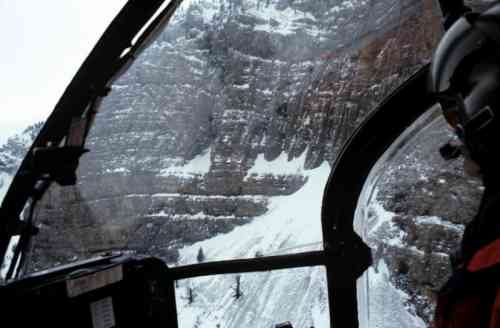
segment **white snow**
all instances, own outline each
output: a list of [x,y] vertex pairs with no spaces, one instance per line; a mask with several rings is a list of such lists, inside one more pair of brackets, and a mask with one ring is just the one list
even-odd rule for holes
[[264,156],[264,154],[259,154],[256,159],[252,168],[250,168],[246,175],[245,180],[251,177],[270,175],[289,175],[304,174],[305,171],[304,166],[306,156],[308,149],[306,148],[300,156],[289,161],[287,153],[283,152],[275,159],[271,161],[267,161]]
[[129,194],[124,197],[126,198],[143,198],[148,197],[151,195],[147,194]]
[[6,152],[2,152],[0,155],[0,159],[7,162],[8,161],[19,161],[19,159],[14,156],[10,153]]
[[[177,300],[180,328],[207,327],[270,327],[274,324],[285,321],[290,321],[297,327],[329,327],[329,315],[324,268],[319,267],[244,274],[241,279],[244,297],[234,301],[232,288],[235,280],[235,275],[211,276],[181,281],[177,290]],[[294,164],[294,168],[300,167],[303,175],[308,180],[301,189],[292,195],[271,197],[269,201],[268,211],[263,215],[256,218],[249,224],[235,228],[230,232],[180,249],[180,265],[195,263],[199,248],[202,248],[207,261],[211,261],[255,257],[257,253],[264,255],[302,251],[318,250],[322,247],[321,218],[321,205],[324,187],[330,172],[330,167],[326,162],[316,169],[310,170],[303,170],[303,161],[304,156],[300,165]],[[188,285],[193,288],[195,295],[195,302],[189,306],[185,296]],[[274,170],[274,166],[267,167]]]
[[[176,193],[159,193],[151,195],[153,197],[162,197],[167,198],[182,197],[189,198],[194,200],[215,199],[245,199],[252,200],[256,202],[262,201],[266,201],[267,197],[260,195],[240,195],[236,196],[216,195],[196,195]],[[151,196],[148,194],[142,194],[145,196]]]
[[[20,150],[23,152],[27,152],[33,142],[30,130],[26,130],[21,133],[16,134],[8,138],[6,144],[0,144],[0,146],[7,146],[7,150],[0,153],[0,161],[7,165],[7,171],[10,172],[15,173],[18,169],[21,164],[25,154],[20,154],[16,153]],[[6,172],[0,172],[0,205],[3,200],[9,188],[13,178],[14,174],[10,174]],[[14,152],[8,148],[10,143],[12,143],[18,150]]]
[[409,298],[407,294],[394,286],[390,281],[390,273],[385,262],[380,260],[376,268],[371,267],[359,278],[357,283],[358,297],[358,307],[359,311],[358,316],[360,324],[359,328],[424,328],[426,326],[422,319],[411,313],[411,309],[407,306]]
[[199,8],[198,13],[203,19],[205,23],[211,22],[213,18],[216,14],[220,12],[220,1],[209,1],[187,0],[183,0],[180,6],[174,15],[172,19],[172,24],[183,19],[185,14],[192,5],[196,5]]
[[147,215],[147,217],[168,217],[173,220],[199,220],[203,219],[210,220],[215,220],[234,219],[237,217],[233,215],[227,216],[217,216],[209,215],[201,211],[195,214],[172,214],[168,213],[163,210],[159,212]]
[[246,90],[249,89],[250,85],[247,83],[245,84],[239,85],[235,84],[232,86],[236,89],[242,90]]
[[441,218],[436,216],[421,216],[416,218],[416,221],[420,224],[427,224],[443,226],[449,229],[457,230],[463,232],[463,231],[465,227],[462,225],[452,223]]
[[328,308],[325,307],[325,303],[322,304],[318,302],[318,303],[314,304],[311,311],[312,318],[313,324],[311,327],[326,328],[330,327],[330,324]]
[[12,181],[12,176],[8,175],[7,173],[1,172],[0,173],[0,205],[5,196]]
[[10,240],[7,249],[6,253],[0,267],[0,281],[5,280],[7,274],[13,257],[14,256],[14,252],[20,237],[18,236],[12,236]]
[[273,90],[272,92],[268,87],[267,89],[261,90],[260,91],[266,96],[271,96],[273,94]]
[[132,112],[133,110],[133,108],[132,107],[128,107],[123,109],[117,110],[115,111],[114,114],[115,115],[128,114]]
[[[176,301],[178,306],[179,326],[183,328],[193,327],[230,328],[243,327],[270,328],[279,322],[289,321],[296,327],[310,327],[329,328],[328,309],[325,286],[325,269],[317,267],[258,273],[241,274],[241,289],[243,296],[237,300],[233,299],[236,275],[225,275],[214,277],[203,277],[180,282],[177,291]],[[189,305],[186,296],[188,287],[193,288],[194,300],[193,304]]]
[[187,55],[183,57],[187,59],[187,60],[195,62],[201,65],[203,65],[206,63],[193,55]]
[[[392,246],[404,247],[403,240],[405,233],[394,224],[393,219],[396,214],[386,210],[380,202],[376,201],[376,195],[379,191],[376,191],[373,196],[373,200],[367,208],[367,215],[362,222],[356,222],[354,226],[363,227],[362,235],[360,234],[368,245],[373,248],[377,247],[382,243]],[[358,235],[360,232],[357,229]]]
[[308,19],[312,21],[316,20],[312,14],[299,11],[288,7],[282,10],[277,9],[274,3],[269,4],[269,5],[257,7],[257,6],[250,8],[249,13],[266,21],[268,21],[264,24],[260,24],[255,27],[255,31],[263,31],[271,33],[278,33],[284,35],[294,34],[296,30],[304,25],[296,21],[300,19]]
[[107,169],[106,168],[105,173],[130,173],[130,170],[124,167],[117,167],[119,168]]
[[175,166],[169,167],[160,171],[159,176],[175,176],[184,177],[188,178],[197,175],[203,175],[208,173],[210,169],[211,163],[211,148],[208,148],[200,154],[196,156],[190,161],[181,166]]
[[311,170],[304,170],[303,173],[307,180],[306,184],[299,190],[290,196],[282,196],[270,197],[269,201],[268,210],[265,214],[256,218],[249,224],[236,228],[228,234],[222,234],[215,237],[184,248],[180,250],[181,259],[180,264],[195,263],[199,247],[203,247],[207,259],[215,260],[253,257],[258,250],[265,254],[278,251],[284,248],[295,247],[302,244],[315,243],[322,240],[321,227],[321,207],[324,187],[330,172],[330,166],[325,162],[318,168]]

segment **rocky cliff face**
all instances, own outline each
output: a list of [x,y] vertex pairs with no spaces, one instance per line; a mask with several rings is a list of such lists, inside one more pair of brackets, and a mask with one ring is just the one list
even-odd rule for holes
[[[171,262],[176,260],[178,246],[224,232],[265,212],[267,197],[294,193],[305,183],[306,178],[294,172],[248,174],[259,154],[271,161],[284,153],[290,160],[306,152],[305,168],[315,168],[324,161],[333,162],[346,139],[367,113],[386,95],[429,59],[440,32],[433,1],[325,1],[317,2],[295,1],[193,1],[186,3],[163,33],[136,61],[129,71],[116,82],[110,95],[105,99],[87,143],[92,151],[82,160],[77,188],[60,190],[54,186],[46,196],[46,206],[40,209],[39,220],[49,230],[37,238],[39,249],[48,248],[48,236],[62,229],[61,236],[73,236],[73,242],[55,246],[60,252],[60,261],[75,252],[81,256],[85,253],[113,249],[136,248],[140,240],[151,238],[148,228],[153,225],[162,237],[162,246],[152,252]],[[73,233],[76,226],[86,230],[82,235]],[[139,249],[153,251],[142,245]],[[183,226],[181,234],[174,233]]]
[[[479,179],[465,176],[462,166],[463,160],[447,162],[439,156],[439,148],[451,139],[452,135],[438,109],[428,119],[426,124],[422,124],[401,138],[398,144],[374,174],[364,193],[372,199],[362,202],[364,211],[359,211],[356,226],[373,250],[375,269],[387,266],[388,270],[387,276],[392,283],[407,294],[407,302],[410,306],[410,311],[416,314],[427,324],[432,320],[436,294],[450,276],[451,272],[450,256],[457,253],[465,226],[476,214],[484,188]],[[372,309],[377,309],[376,305],[371,305]]]

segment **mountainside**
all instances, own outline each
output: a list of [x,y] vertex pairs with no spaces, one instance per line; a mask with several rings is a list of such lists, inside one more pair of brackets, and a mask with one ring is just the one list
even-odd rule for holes
[[[325,269],[318,267],[245,274],[239,276],[242,296],[235,298],[235,286],[238,275],[225,275],[182,280],[177,286],[177,301],[180,326],[185,327],[234,327],[243,325],[250,327],[269,327],[279,322],[290,321],[297,327],[328,327],[329,319]],[[325,163],[316,169],[310,170],[301,169],[301,173],[308,177],[307,183],[297,192],[288,196],[275,196],[270,198],[269,211],[251,222],[228,233],[180,249],[181,264],[194,262],[200,248],[204,251],[206,261],[230,258],[239,258],[283,254],[291,251],[307,251],[320,249],[321,230],[317,222],[320,218],[321,200],[324,184],[330,170],[329,164]],[[191,288],[193,296],[192,303],[187,296]],[[280,165],[279,161],[273,161],[269,165]]]
[[[432,320],[436,293],[450,277],[451,269],[450,256],[459,250],[460,242],[466,224],[471,221],[477,212],[484,187],[479,179],[466,176],[463,170],[463,159],[447,162],[440,156],[439,148],[449,141],[452,135],[438,108],[426,115],[402,136],[380,162],[367,181],[360,201],[354,227],[373,251],[374,266],[360,281],[358,287],[361,291],[373,289],[371,295],[363,297],[362,306],[366,312],[364,320],[385,308],[390,308],[387,293],[379,288],[380,275],[384,277],[406,295],[406,303],[411,305],[408,310],[423,320],[420,324],[408,326],[422,326]],[[387,321],[399,316],[387,310],[383,315],[376,317]]]
[[[41,233],[34,238],[33,249],[25,270],[29,272],[114,250],[129,251],[161,257],[170,265],[195,264],[199,250],[203,249],[206,261],[295,252],[321,248],[320,203],[330,168],[350,134],[379,102],[429,60],[441,32],[439,15],[433,0],[356,0],[346,1],[234,0],[194,1],[185,2],[171,23],[137,59],[127,72],[116,81],[101,107],[86,145],[91,151],[82,158],[77,186],[63,188],[53,185],[46,194],[35,215]],[[236,278],[232,276],[179,281],[178,298],[181,327],[231,327],[242,326],[267,327],[279,321],[292,320],[295,327],[327,327],[328,319],[324,274],[319,267],[281,272],[241,275],[242,298],[236,300],[232,296]],[[425,312],[432,300],[429,296],[420,303],[413,301],[423,293],[419,288],[408,288],[406,273],[391,261],[379,266],[385,274],[378,286],[386,285],[403,317],[422,326]],[[398,210],[387,200],[382,205],[395,212],[407,212],[416,202],[408,202]],[[383,253],[389,257],[412,247],[411,242]],[[401,198],[412,190],[409,180],[399,192]],[[400,262],[411,262],[416,255],[405,253]],[[191,301],[185,299],[190,287],[194,295]],[[393,230],[384,226],[381,239]]]
[[[68,251],[82,253],[81,239],[85,248],[83,253],[130,248],[160,256],[170,262],[177,261],[179,246],[225,232],[266,212],[268,197],[293,194],[306,182],[305,176],[291,172],[272,174],[247,172],[259,158],[270,160],[283,156],[290,160],[305,153],[305,168],[315,168],[325,161],[332,163],[349,135],[371,108],[426,61],[439,34],[439,22],[431,1],[324,1],[320,2],[292,1],[188,1],[174,18],[172,23],[113,86],[113,90],[104,101],[86,146],[93,150],[82,159],[77,188],[62,191],[54,187],[47,196],[64,205],[64,211],[47,208],[39,220],[45,224],[45,217],[57,222],[68,216],[78,221],[65,226],[50,225],[53,230],[75,225],[85,227],[86,232],[69,243],[58,245],[63,262]],[[153,237],[147,230],[151,223],[162,232]],[[182,216],[200,214],[199,218],[179,220]],[[103,231],[100,222],[105,222],[109,228]],[[152,250],[151,245],[159,243],[163,245]],[[75,234],[72,229],[59,235]],[[145,244],[140,240],[156,238]],[[45,238],[41,235],[38,239],[44,245]],[[173,236],[163,238],[166,231]]]
[[0,204],[3,199],[9,187],[13,177],[16,173],[26,153],[41,129],[43,123],[39,122],[27,127],[24,131],[9,138],[7,140],[4,145],[0,145]]

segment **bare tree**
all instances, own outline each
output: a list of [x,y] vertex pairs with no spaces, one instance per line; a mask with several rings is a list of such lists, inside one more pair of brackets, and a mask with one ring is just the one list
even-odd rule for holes
[[186,290],[186,295],[184,297],[180,297],[182,298],[186,300],[187,300],[189,306],[190,305],[194,302],[196,296],[192,287],[187,287]]
[[233,288],[233,293],[234,291],[233,297],[238,300],[243,294],[241,290],[241,276],[239,275],[235,276],[236,284]]

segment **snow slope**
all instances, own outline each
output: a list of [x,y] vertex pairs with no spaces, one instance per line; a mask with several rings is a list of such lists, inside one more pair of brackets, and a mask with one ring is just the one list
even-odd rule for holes
[[[241,274],[241,289],[243,296],[238,299],[234,298],[237,275],[224,275],[184,280],[178,283],[176,291],[180,328],[200,327],[272,327],[277,323],[289,321],[296,327],[329,327],[329,315],[325,271],[320,267]],[[303,170],[303,157],[289,161],[283,154],[270,163],[259,156],[250,172],[257,175],[274,174],[301,174],[307,178],[306,184],[293,195],[269,198],[269,211],[246,225],[238,227],[232,231],[181,249],[179,265],[195,263],[198,252],[202,247],[207,262],[211,261],[254,257],[258,254],[271,255],[320,249],[322,245],[320,215],[323,190],[330,171],[327,162],[314,170]],[[358,281],[358,290],[360,327],[409,327],[425,328],[425,324],[408,306],[409,296],[390,282],[390,273],[384,261],[379,261],[376,266],[370,268]],[[365,210],[370,220],[364,222],[362,236],[373,235],[382,228],[391,231],[393,213],[386,211],[380,203],[372,202]],[[396,245],[401,244],[403,236],[390,233],[385,243]],[[193,298],[190,305],[188,293],[192,288]]]
[[[177,288],[177,299],[180,327],[270,327],[279,322],[291,321],[294,327],[329,327],[325,272],[323,268],[315,267],[259,273],[249,273],[241,276],[241,286],[243,295],[239,300],[234,299],[235,275],[227,275],[197,278],[181,281]],[[256,257],[257,253],[268,255],[315,250],[320,249],[322,240],[320,215],[323,190],[330,171],[330,166],[326,162],[318,168],[301,172],[307,179],[306,184],[298,191],[291,195],[270,198],[268,212],[246,225],[238,227],[232,231],[181,249],[180,264],[194,263],[200,247],[202,248],[207,261]],[[194,302],[188,305],[187,288],[193,288]],[[263,168],[254,168],[254,172],[263,173]],[[257,161],[257,165],[263,164],[274,165]],[[282,157],[275,161],[282,164]],[[295,167],[295,162],[289,164]]]
[[306,184],[298,191],[292,195],[271,197],[269,201],[268,211],[263,215],[254,219],[252,223],[235,228],[232,232],[220,235],[184,248],[180,250],[181,258],[180,263],[194,263],[199,247],[203,247],[207,259],[213,261],[217,260],[254,257],[257,250],[266,255],[280,253],[289,248],[294,248],[305,244],[312,245],[303,247],[299,251],[318,249],[322,242],[321,223],[321,206],[324,187],[330,171],[329,165],[325,162],[318,168],[303,172],[307,179]]
[[6,173],[2,172],[0,172],[0,203],[2,202],[4,197],[7,192],[12,180],[12,176]]
[[300,156],[289,161],[288,160],[288,153],[282,152],[274,161],[267,161],[264,156],[264,154],[259,154],[256,159],[253,167],[249,169],[245,178],[246,179],[252,176],[278,175],[287,175],[302,174],[305,169],[304,168],[305,158],[306,160],[307,148]]

